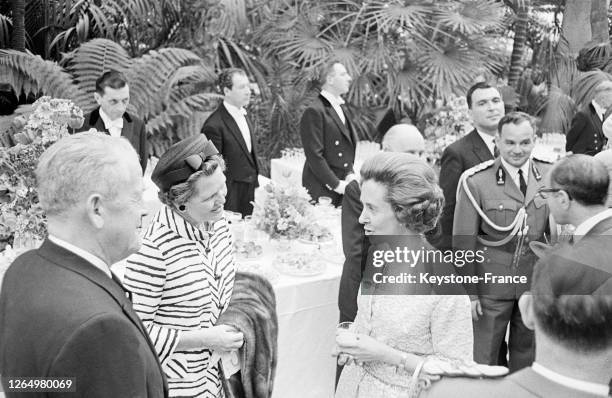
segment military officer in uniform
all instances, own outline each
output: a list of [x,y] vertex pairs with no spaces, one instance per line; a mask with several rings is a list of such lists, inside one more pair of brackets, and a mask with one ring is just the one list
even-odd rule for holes
[[[549,210],[545,200],[537,194],[551,165],[532,158],[531,154],[535,144],[535,126],[530,116],[521,112],[512,112],[503,117],[499,122],[496,142],[501,156],[465,171],[459,182],[453,228],[453,246],[455,250],[482,250],[484,261],[471,263],[459,272],[480,277],[478,283],[467,285],[471,296],[474,333],[474,360],[479,363],[492,365],[503,364],[499,355],[510,323],[509,348],[509,365],[511,372],[532,364],[534,351],[533,332],[526,328],[521,319],[518,300],[522,293],[529,289],[529,281],[536,257],[529,247],[529,241],[544,241],[550,238],[550,224]],[[488,276],[505,277],[505,282],[484,278]]]

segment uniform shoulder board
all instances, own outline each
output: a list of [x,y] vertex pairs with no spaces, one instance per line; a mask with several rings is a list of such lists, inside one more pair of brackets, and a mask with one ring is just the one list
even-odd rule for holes
[[557,155],[555,154],[550,157],[548,157],[540,155],[536,157],[537,156],[532,157],[532,159],[538,162],[542,163],[551,164],[555,163],[556,159],[554,159],[553,160],[553,156],[556,158]]
[[479,164],[471,168],[466,170],[464,173],[464,177],[466,178],[475,174],[490,167],[494,164],[495,160],[491,158],[491,160],[486,161]]

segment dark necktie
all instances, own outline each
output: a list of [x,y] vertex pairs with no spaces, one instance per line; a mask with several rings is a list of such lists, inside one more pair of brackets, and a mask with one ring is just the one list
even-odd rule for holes
[[526,195],[527,187],[527,185],[523,176],[523,172],[522,169],[520,169],[518,170],[519,180],[519,186],[520,190],[524,196]]
[[493,154],[494,158],[498,158],[500,154],[499,151],[499,150],[496,144],[495,139],[493,139],[494,148],[493,149]]

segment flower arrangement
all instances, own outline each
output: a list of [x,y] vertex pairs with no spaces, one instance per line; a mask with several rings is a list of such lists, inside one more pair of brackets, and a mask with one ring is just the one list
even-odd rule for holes
[[290,239],[295,239],[299,237],[301,233],[312,218],[312,213],[313,207],[310,203],[311,199],[305,188],[298,186],[281,186],[270,183],[264,187],[262,195],[256,199],[254,206],[253,217],[257,227],[269,234],[271,238],[286,237]]
[[438,163],[442,153],[447,146],[463,136],[472,129],[466,98],[453,96],[447,102],[445,106],[440,105],[436,107],[430,117],[425,120],[424,134],[427,144],[427,151],[430,155],[432,163]]
[[39,158],[45,149],[62,137],[69,133],[68,127],[77,128],[83,124],[83,114],[80,108],[73,104],[71,100],[55,99],[45,96],[36,101],[33,105],[34,110],[25,124],[22,120],[16,120],[14,124],[24,129],[15,133],[13,138],[17,145],[10,147],[0,147],[0,240],[10,241],[19,237],[32,236],[36,239],[43,239],[46,235],[46,221],[42,210],[39,204],[36,190],[35,169]]

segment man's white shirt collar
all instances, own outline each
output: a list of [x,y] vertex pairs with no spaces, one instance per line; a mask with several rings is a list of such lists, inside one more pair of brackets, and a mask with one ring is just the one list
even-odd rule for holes
[[341,105],[345,103],[341,97],[333,95],[333,94],[325,90],[321,90],[321,95],[328,100],[339,117],[343,124],[346,124],[346,118],[341,106]]
[[514,182],[515,182],[516,186],[520,188],[518,170],[522,170],[523,177],[526,184],[528,184],[529,178],[529,172],[531,159],[530,158],[519,168],[513,166],[508,163],[501,157],[500,158],[502,164],[504,168],[510,175]]
[[574,236],[574,242],[577,242],[579,240],[601,221],[608,217],[612,217],[612,209],[607,209],[587,219],[577,226],[573,234]]
[[598,104],[594,99],[591,103],[593,106],[599,118],[603,123],[603,117],[606,111],[606,109]]
[[242,117],[246,115],[247,113],[246,109],[242,107],[240,108],[237,107],[231,104],[226,101],[223,101],[224,106],[225,106],[229,113],[233,115],[234,116],[238,116]]
[[99,113],[102,120],[106,128],[108,129],[111,136],[120,136],[123,128],[123,117],[119,118],[115,120],[111,120],[109,116],[100,108]]
[[346,102],[339,96],[337,96],[333,94],[326,90],[321,90],[321,95],[327,99],[332,105],[342,105]]
[[477,132],[487,146],[491,153],[492,154],[494,155],[494,148],[495,144],[494,140],[494,136],[489,134],[483,133],[476,129]]
[[558,384],[559,384],[571,389],[588,393],[604,397],[608,397],[609,389],[609,385],[594,383],[581,380],[566,376],[549,369],[542,365],[536,362],[534,362],[531,367],[537,373],[543,377]]
[[93,265],[101,270],[111,278],[112,278],[111,272],[109,267],[103,260],[96,256],[70,243],[63,240],[52,235],[48,235],[48,239],[55,244],[81,257]]

